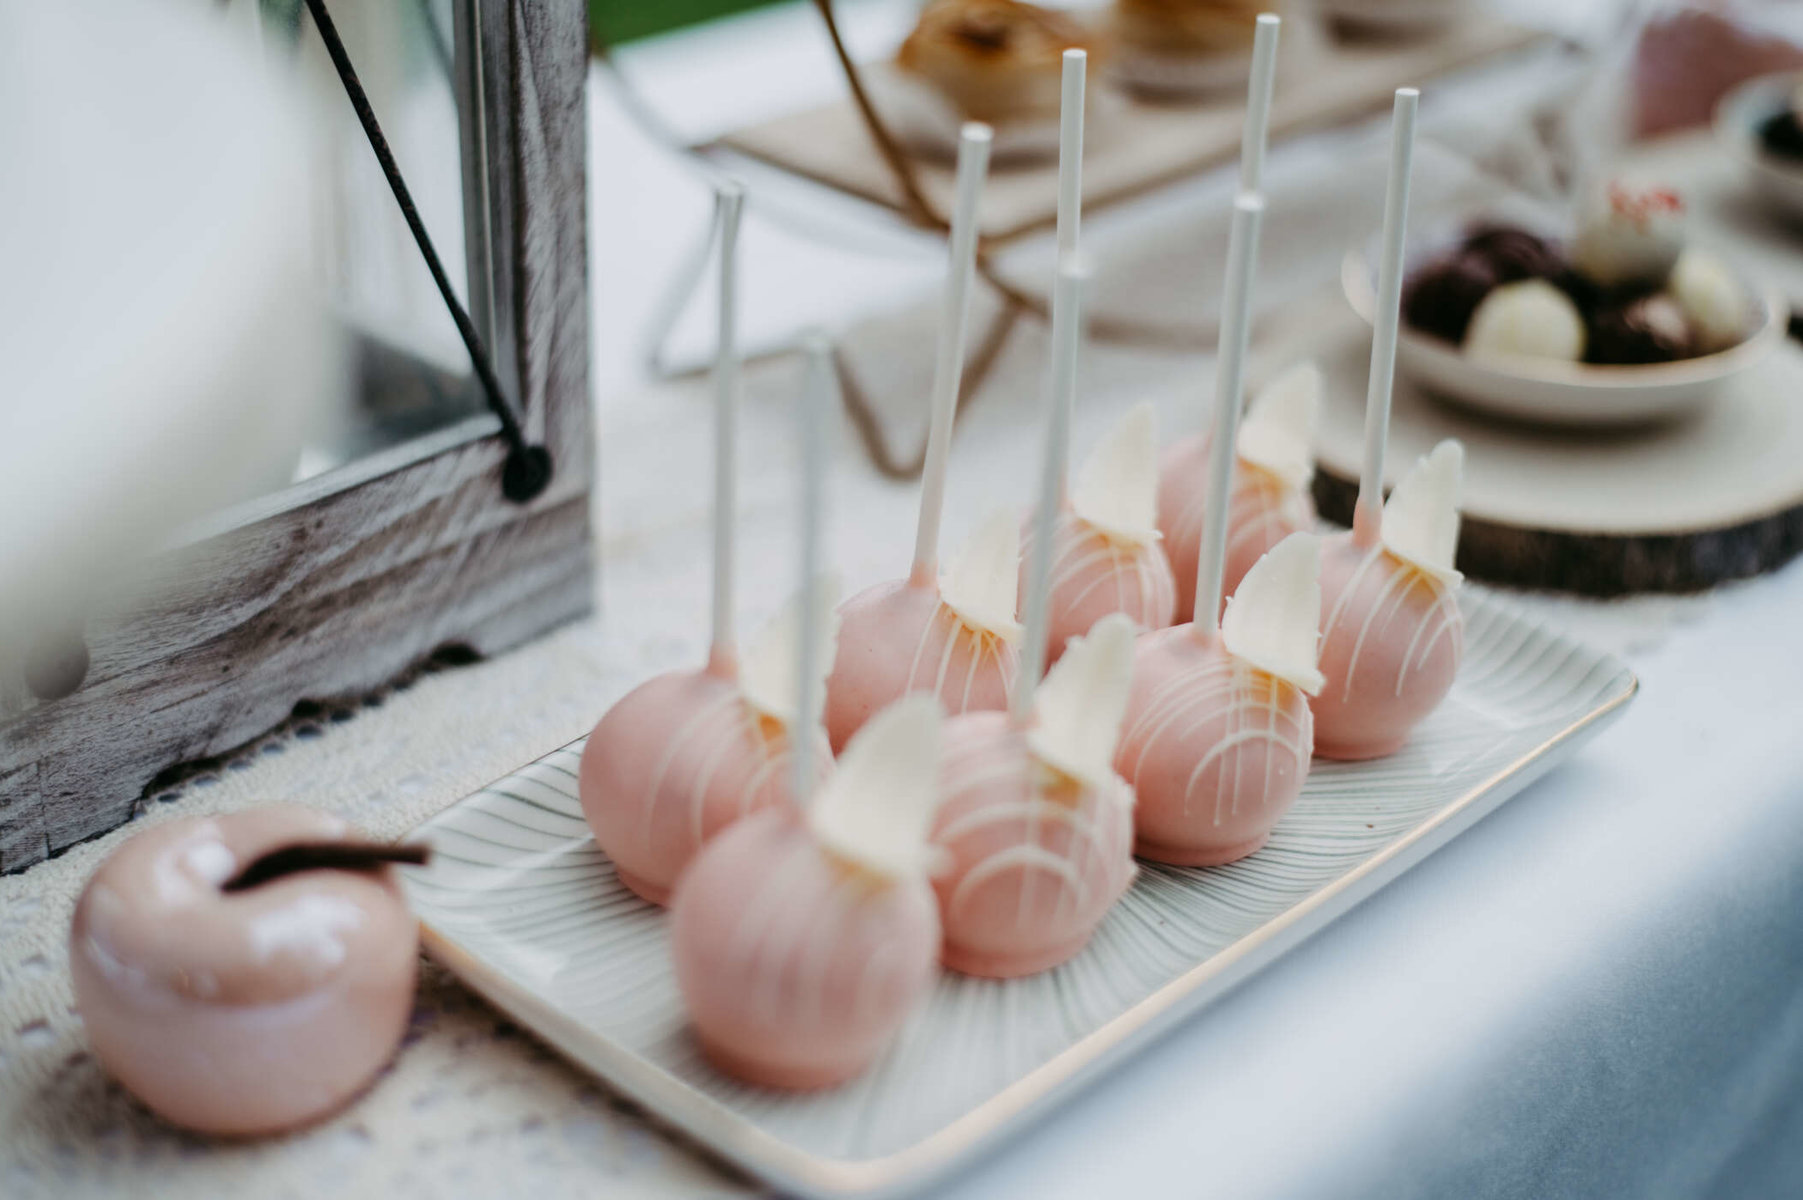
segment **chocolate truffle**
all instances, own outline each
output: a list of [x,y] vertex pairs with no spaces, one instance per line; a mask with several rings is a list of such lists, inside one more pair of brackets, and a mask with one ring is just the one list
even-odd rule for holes
[[1790,159],[1803,159],[1803,84],[1799,84],[1792,92],[1786,109],[1770,116],[1757,128],[1760,141],[1767,153]]
[[1803,160],[1803,126],[1793,112],[1786,110],[1772,115],[1758,127],[1758,136],[1761,144],[1766,152],[1775,156],[1795,160]]
[[1519,227],[1492,223],[1481,223],[1471,228],[1467,235],[1464,254],[1489,266],[1499,283],[1509,283],[1532,278],[1553,279],[1567,272],[1568,267],[1558,249],[1546,239]]
[[1454,252],[1433,259],[1413,272],[1406,281],[1402,297],[1402,315],[1411,327],[1456,344],[1463,343],[1473,312],[1499,281],[1491,267],[1479,257],[1461,252]]
[[1591,313],[1586,359],[1595,364],[1640,365],[1668,362],[1687,357],[1692,353],[1690,329],[1682,309],[1669,295],[1659,293],[1622,304],[1604,304]]

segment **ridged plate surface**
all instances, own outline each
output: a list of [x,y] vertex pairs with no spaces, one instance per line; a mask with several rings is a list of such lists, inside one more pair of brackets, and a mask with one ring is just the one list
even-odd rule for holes
[[743,1086],[709,1068],[690,1037],[667,953],[666,916],[626,891],[588,833],[576,795],[580,743],[565,747],[446,810],[420,829],[438,851],[430,870],[409,874],[410,895],[427,929],[427,949],[476,989],[579,1062],[736,1163],[791,1190],[820,1195],[895,1191],[919,1184],[1064,1094],[1319,928],[1500,803],[1603,726],[1633,695],[1636,680],[1621,662],[1530,622],[1498,598],[1468,587],[1466,659],[1453,693],[1400,754],[1363,765],[1317,762],[1301,798],[1259,853],[1226,868],[1180,869],[1143,864],[1138,880],[1081,955],[1056,971],[1001,983],[947,974],[883,1061],[845,1087],[795,1096]]

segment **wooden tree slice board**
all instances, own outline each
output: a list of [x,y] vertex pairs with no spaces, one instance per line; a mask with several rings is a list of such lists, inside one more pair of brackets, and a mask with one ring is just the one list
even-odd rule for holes
[[[1465,510],[1457,565],[1475,579],[1606,597],[1630,593],[1693,591],[1774,569],[1803,552],[1803,349],[1787,343],[1762,364],[1740,377],[1715,405],[1680,421],[1621,431],[1558,430],[1501,422],[1449,406],[1399,377],[1394,395],[1386,476],[1390,485],[1441,438],[1459,437],[1467,448]],[[1330,383],[1319,435],[1315,496],[1324,518],[1349,524],[1362,452],[1369,330],[1348,315],[1323,322],[1331,331],[1312,346]]]
[[[1286,22],[1283,59],[1270,122],[1273,136],[1343,121],[1387,107],[1395,87],[1415,84],[1536,41],[1539,34],[1481,17],[1411,40],[1336,42],[1297,21]],[[1141,103],[1130,98],[1098,108],[1087,128],[1084,174],[1085,205],[1091,210],[1237,157],[1244,116],[1243,88],[1235,88],[1218,100],[1186,105]],[[714,143],[903,213],[903,195],[848,95],[829,104],[780,117],[727,134]],[[983,235],[1000,241],[1052,224],[1056,215],[1056,162],[995,165],[986,188],[981,215]],[[950,211],[954,182],[949,163],[921,161],[917,174],[925,197],[941,213]]]

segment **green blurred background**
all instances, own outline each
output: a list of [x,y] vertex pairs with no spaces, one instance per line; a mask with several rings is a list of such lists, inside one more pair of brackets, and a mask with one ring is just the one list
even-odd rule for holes
[[767,6],[781,0],[589,0],[592,35],[598,44],[614,45],[752,8]]

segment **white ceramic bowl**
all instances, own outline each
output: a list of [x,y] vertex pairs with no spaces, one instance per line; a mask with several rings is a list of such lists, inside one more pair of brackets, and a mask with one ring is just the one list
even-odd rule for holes
[[[1776,290],[1747,286],[1760,311],[1754,330],[1742,343],[1717,353],[1669,363],[1646,365],[1598,365],[1522,357],[1505,363],[1473,360],[1450,343],[1402,325],[1397,350],[1397,370],[1428,392],[1466,407],[1517,420],[1565,426],[1601,426],[1643,423],[1677,416],[1709,403],[1730,381],[1760,361],[1786,336],[1788,308]],[[1353,250],[1342,262],[1342,287],[1353,310],[1369,324],[1375,309],[1375,274],[1364,250]]]
[[1803,80],[1803,72],[1790,71],[1753,78],[1733,90],[1717,104],[1714,127],[1718,142],[1739,163],[1752,185],[1766,200],[1792,220],[1803,221],[1803,160],[1789,160],[1769,153],[1760,142],[1759,129],[1764,122],[1787,107],[1792,90]]

